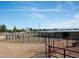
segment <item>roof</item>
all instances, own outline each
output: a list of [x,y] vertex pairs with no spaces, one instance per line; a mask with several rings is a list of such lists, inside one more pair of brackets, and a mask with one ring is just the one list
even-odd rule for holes
[[48,30],[46,31],[38,31],[41,32],[79,32],[79,30]]

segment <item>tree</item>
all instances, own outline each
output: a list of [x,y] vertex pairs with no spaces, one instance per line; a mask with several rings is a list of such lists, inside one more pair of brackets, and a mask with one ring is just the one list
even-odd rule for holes
[[37,29],[32,29],[34,33],[35,31],[36,33]]
[[2,31],[1,27],[2,27],[0,24],[0,33]]
[[56,28],[52,29],[55,30],[59,30]]
[[12,33],[12,30],[11,29],[7,29],[7,32]]
[[45,27],[43,30],[46,31]]
[[31,31],[34,29],[30,28],[30,32]]
[[6,27],[4,23],[1,27],[3,33],[4,32],[6,31]]
[[14,32],[16,32],[17,28],[16,30],[16,26],[14,26],[13,31]]

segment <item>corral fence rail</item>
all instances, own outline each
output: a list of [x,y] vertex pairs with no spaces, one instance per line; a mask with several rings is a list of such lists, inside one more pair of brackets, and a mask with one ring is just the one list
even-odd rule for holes
[[18,42],[23,41],[21,42],[34,43],[44,43],[45,41],[43,37],[37,37],[36,35],[35,37],[33,33],[29,34],[31,33],[12,33],[10,34],[6,34],[6,40],[10,41],[11,43],[11,41]]
[[[50,53],[48,53],[49,55],[48,57],[50,56],[53,56],[52,54],[54,53],[57,53],[57,54],[63,55],[63,58],[69,57],[68,58],[77,58],[76,56],[73,56],[76,53],[79,56],[79,52],[76,51],[70,50],[68,49],[52,46],[53,49],[58,49],[58,50],[62,50],[62,52],[59,52],[59,51],[54,51],[54,50],[50,51]],[[74,53],[70,55],[70,54],[67,54],[67,52]],[[58,56],[54,55],[54,57],[58,57]],[[51,48],[50,48],[51,49]],[[62,53],[63,52],[63,53]]]

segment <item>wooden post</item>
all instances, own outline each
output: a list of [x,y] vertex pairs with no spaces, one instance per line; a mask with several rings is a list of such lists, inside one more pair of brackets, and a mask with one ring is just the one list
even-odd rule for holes
[[64,49],[63,48],[64,58],[66,58],[66,50]]

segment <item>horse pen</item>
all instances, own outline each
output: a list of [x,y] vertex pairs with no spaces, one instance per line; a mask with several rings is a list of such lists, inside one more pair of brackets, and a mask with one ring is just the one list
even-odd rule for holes
[[[28,58],[29,56],[29,58],[33,56],[33,55],[40,54],[38,52],[44,51],[44,38],[42,38],[34,37],[32,33],[5,33],[2,35],[0,35],[0,57],[24,57],[22,58],[27,57]],[[2,33],[1,32],[1,34],[2,34]],[[42,48],[41,49],[41,47],[42,47]]]
[[79,57],[79,50],[78,52],[79,47],[73,47],[72,43],[73,43],[76,41],[71,39],[73,38],[63,38],[60,36],[59,38],[55,38],[50,35],[52,33],[45,33],[47,32],[43,33],[42,34],[44,34],[40,36],[40,35],[37,34],[40,33],[41,34],[41,32],[33,33],[28,33],[24,32],[20,33],[13,32],[15,33],[8,33],[1,35],[0,36],[1,38],[2,36],[2,40],[0,37],[0,57],[15,57],[13,58],[17,57],[18,59],[18,57],[29,58],[54,58],[58,57],[59,58],[63,57],[64,58],[69,57],[73,58],[71,57]]
[[44,43],[44,38],[39,37],[35,37],[34,34],[35,33],[14,33],[6,35],[6,40],[11,42],[22,43]]

